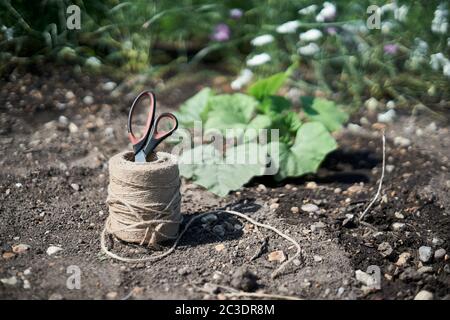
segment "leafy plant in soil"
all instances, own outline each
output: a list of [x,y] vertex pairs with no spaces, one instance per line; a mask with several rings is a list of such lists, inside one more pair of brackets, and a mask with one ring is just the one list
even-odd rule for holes
[[[338,145],[331,133],[340,129],[348,118],[348,114],[333,102],[323,98],[301,97],[302,110],[294,110],[290,101],[277,93],[288,78],[290,70],[257,81],[248,89],[247,94],[240,93],[230,94],[216,94],[209,88],[205,88],[189,99],[181,106],[177,115],[181,127],[192,129],[196,121],[201,122],[206,136],[214,136],[214,133],[221,133],[222,141],[216,137],[213,142],[200,144],[184,151],[180,157],[180,174],[220,196],[224,196],[232,190],[237,190],[253,178],[267,173],[268,162],[275,167],[275,179],[280,180],[291,177],[297,177],[310,173],[315,173],[328,153],[336,149]],[[251,129],[278,129],[278,137],[269,134],[266,141],[260,141]],[[258,161],[247,161],[251,156],[257,156]]]

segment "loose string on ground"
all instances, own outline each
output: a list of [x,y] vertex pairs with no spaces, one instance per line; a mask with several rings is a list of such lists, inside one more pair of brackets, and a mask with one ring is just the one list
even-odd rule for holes
[[[106,236],[107,230],[105,226],[101,234],[101,248],[104,253],[111,257],[120,261],[129,262],[134,262],[157,261],[171,254],[176,248],[180,240],[192,224],[197,220],[206,215],[212,212],[206,212],[190,219],[172,245],[168,250],[163,253],[140,258],[129,258],[120,256],[107,249],[106,242]],[[297,248],[296,253],[283,263],[271,274],[271,278],[276,278],[291,262],[301,255],[301,248],[298,242],[289,236],[272,226],[258,222],[255,220],[239,212],[231,210],[218,210],[213,213],[226,213],[237,216],[246,220],[252,224],[272,231],[292,243]],[[146,223],[152,222],[150,221]]]
[[382,134],[382,152],[383,156],[382,161],[382,170],[377,191],[375,195],[372,200],[360,216],[359,220],[362,221],[365,216],[369,211],[373,205],[377,200],[379,197],[381,193],[384,178],[385,174],[386,153],[386,141],[385,132],[383,129]]

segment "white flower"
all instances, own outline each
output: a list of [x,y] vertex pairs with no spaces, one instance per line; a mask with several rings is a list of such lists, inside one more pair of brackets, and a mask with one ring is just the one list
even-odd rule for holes
[[317,29],[311,29],[299,35],[299,39],[302,41],[308,42],[315,41],[319,40],[323,35],[321,31]]
[[247,61],[247,66],[251,67],[254,66],[258,66],[266,63],[270,61],[271,59],[270,55],[266,53],[262,53],[254,56],[248,60]]
[[253,76],[253,74],[251,70],[247,69],[243,69],[240,73],[238,77],[231,83],[231,88],[234,90],[239,90],[248,83],[250,82]]
[[432,32],[440,34],[444,34],[447,33],[448,25],[448,20],[447,22],[448,16],[449,11],[445,8],[444,4],[440,4],[437,8],[434,13],[434,17],[432,21],[432,25],[431,28]]
[[300,22],[296,20],[292,20],[294,21],[289,21],[280,25],[276,28],[276,31],[281,34],[295,33],[297,29],[300,25]]
[[403,5],[399,8],[396,8],[394,12],[394,15],[395,19],[401,22],[405,22],[406,21],[406,17],[408,13],[409,9],[409,7],[405,5]]
[[251,43],[254,46],[262,46],[270,43],[274,41],[274,37],[273,36],[269,34],[265,34],[257,37],[252,40]]
[[323,5],[324,6],[316,17],[316,21],[318,22],[322,22],[332,20],[335,18],[336,14],[336,6],[333,4],[329,2],[324,2]]
[[298,13],[304,15],[308,15],[313,13],[317,10],[318,6],[314,4],[309,6],[308,6],[298,11]]
[[312,56],[318,53],[320,50],[319,46],[315,43],[309,43],[308,45],[300,47],[298,50],[298,53],[305,56]]

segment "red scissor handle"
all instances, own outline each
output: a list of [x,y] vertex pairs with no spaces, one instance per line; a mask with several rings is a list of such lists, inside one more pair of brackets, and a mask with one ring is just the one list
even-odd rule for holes
[[[155,114],[156,99],[154,93],[150,91],[143,91],[135,98],[131,106],[128,117],[128,133],[129,139],[133,145],[135,152],[139,151],[143,146],[151,132],[152,126],[154,122]],[[150,97],[150,106],[144,131],[144,133],[139,139],[134,134],[132,128],[132,124],[133,112],[136,105],[145,97]]]
[[[156,121],[153,135],[154,139],[161,140],[162,140],[169,136],[177,129],[178,125],[178,121],[176,117],[171,113],[162,113],[157,119]],[[160,131],[158,130],[158,126],[159,122],[164,119],[170,119],[170,129],[167,131]]]

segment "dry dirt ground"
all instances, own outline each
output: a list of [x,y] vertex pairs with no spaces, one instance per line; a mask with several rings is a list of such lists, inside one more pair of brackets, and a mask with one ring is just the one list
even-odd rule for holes
[[[296,239],[302,247],[302,256],[274,280],[269,275],[281,262],[267,259],[271,252],[281,250],[287,258],[296,252],[292,245],[270,231],[254,227],[226,214],[220,214],[208,223],[196,222],[181,241],[176,251],[161,261],[151,263],[129,264],[107,258],[100,250],[100,234],[108,213],[105,202],[108,179],[107,159],[118,152],[130,148],[126,135],[126,117],[131,95],[123,94],[128,90],[126,83],[115,89],[106,77],[75,74],[59,67],[44,66],[31,71],[13,73],[0,80],[0,299],[219,299],[232,289],[263,293],[295,296],[308,299],[413,299],[420,290],[427,290],[437,299],[450,299],[450,274],[449,255],[450,216],[449,127],[444,123],[433,124],[428,116],[403,115],[387,127],[387,166],[381,198],[368,213],[365,225],[359,224],[356,218],[375,194],[381,169],[382,149],[380,132],[371,127],[377,115],[361,114],[352,119],[357,124],[364,115],[363,126],[344,130],[337,138],[341,148],[328,157],[318,174],[277,184],[269,178],[258,179],[222,200],[186,181],[182,185],[182,210],[187,220],[198,214],[226,207],[242,212],[261,222],[273,225]],[[188,78],[170,89],[159,85],[160,108],[174,111],[183,100],[193,94],[207,82]],[[363,273],[370,267],[379,271],[381,288],[369,290]],[[70,265],[80,269],[81,289],[69,289],[66,282],[72,274]],[[113,241],[114,248],[125,254],[147,253],[142,248]],[[46,252],[52,245],[63,249],[51,256]],[[225,231],[223,235],[212,230],[217,225]],[[311,213],[300,209],[305,204],[309,204]]]

